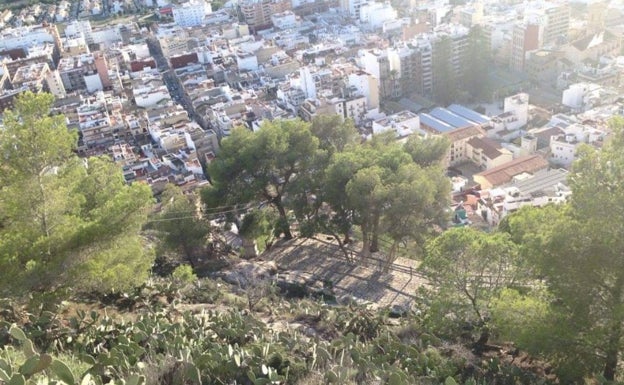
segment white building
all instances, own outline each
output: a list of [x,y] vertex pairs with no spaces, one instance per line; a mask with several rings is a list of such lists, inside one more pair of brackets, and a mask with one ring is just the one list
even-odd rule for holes
[[418,133],[423,136],[427,134],[420,129],[420,120],[418,115],[409,111],[403,111],[389,116],[385,118],[374,121],[372,125],[373,135],[376,135],[385,132],[394,131],[397,137],[403,137]]
[[356,125],[360,124],[366,116],[368,112],[366,98],[363,96],[359,96],[355,95],[348,98],[334,98],[328,101],[328,103],[334,106],[336,113],[346,119],[352,119]]
[[562,104],[570,108],[573,112],[580,113],[602,105],[607,105],[615,103],[620,96],[618,91],[609,87],[604,87],[598,84],[584,82],[572,84],[563,92],[562,97]]
[[284,30],[286,29],[295,28],[298,24],[296,15],[291,11],[284,11],[284,12],[273,14],[271,16],[271,21],[274,27],[278,29]]
[[204,22],[204,18],[212,12],[211,5],[204,0],[189,0],[191,1],[174,6],[172,10],[174,21],[177,25],[184,27],[189,27],[202,25]]
[[171,100],[171,97],[165,84],[157,74],[155,75],[147,71],[138,73],[138,79],[133,80],[131,88],[136,105],[143,108],[150,108],[157,107]]
[[366,0],[341,0],[339,1],[341,11],[353,18],[358,19],[360,18],[360,9],[362,5],[366,3]]
[[583,143],[594,144],[601,144],[605,137],[605,132],[582,124],[572,124],[563,129],[564,133],[560,135],[552,136],[550,141],[551,159],[554,163],[567,167],[569,167],[575,159],[578,147]]
[[367,100],[367,105],[368,109],[379,109],[379,83],[377,79],[370,74],[364,71],[360,71],[355,73],[350,74],[348,78],[348,85],[355,88],[361,95],[365,95]]
[[395,20],[397,17],[397,11],[388,3],[368,2],[360,7],[360,11],[359,18],[360,22],[366,24],[369,28],[374,29],[381,28],[385,22]]
[[369,73],[377,79],[379,86],[378,91],[381,98],[392,97],[399,97],[401,89],[400,77],[401,71],[401,60],[398,51],[390,48],[385,50],[376,49],[362,51],[360,59],[360,65],[365,71]]
[[91,24],[89,20],[74,20],[66,26],[64,33],[66,37],[83,36],[87,44],[91,44],[94,43],[92,33],[92,28]]
[[63,85],[62,80],[57,70],[52,70],[46,75],[46,80],[49,90],[56,98],[61,99],[66,96],[66,91]]
[[8,50],[16,48],[28,48],[34,46],[41,45],[45,43],[55,43],[56,39],[52,29],[46,27],[40,26],[27,26],[16,28],[7,29],[0,31],[0,50]]
[[152,107],[156,107],[160,102],[167,101],[171,99],[170,95],[166,88],[167,87],[159,87],[154,89],[146,91],[140,92],[133,92],[137,107],[147,108]]
[[237,66],[239,70],[255,71],[258,70],[258,61],[257,56],[251,53],[241,51],[236,54],[236,58]]
[[299,71],[300,86],[304,92],[307,98],[316,99],[317,95],[315,82],[310,71],[309,67],[302,67]]
[[492,119],[492,129],[488,131],[488,136],[501,138],[505,140],[511,140],[522,135],[521,129],[525,127],[529,119],[529,95],[525,93],[520,93],[504,99],[504,104],[503,113],[497,116]]
[[85,74],[84,77],[84,81],[86,86],[87,92],[92,93],[103,90],[103,85],[100,77],[98,73],[97,72],[93,74]]

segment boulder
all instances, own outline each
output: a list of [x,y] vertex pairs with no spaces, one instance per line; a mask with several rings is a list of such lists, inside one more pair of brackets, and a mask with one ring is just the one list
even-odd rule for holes
[[221,272],[220,276],[225,282],[239,286],[244,289],[248,287],[256,284],[259,282],[269,280],[277,271],[276,265],[272,262],[263,262],[259,263],[244,261],[242,261],[232,267],[229,271]]
[[389,310],[389,317],[394,318],[399,318],[407,316],[410,310],[407,306],[397,304],[393,304]]

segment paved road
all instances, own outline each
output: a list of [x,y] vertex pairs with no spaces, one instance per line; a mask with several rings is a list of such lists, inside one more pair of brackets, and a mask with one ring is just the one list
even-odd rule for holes
[[157,66],[162,75],[162,78],[171,96],[175,101],[183,106],[188,113],[190,118],[192,119],[194,113],[191,102],[182,87],[174,72],[170,67],[167,59],[164,57],[162,49],[159,42],[154,36],[150,36],[146,40],[150,53],[156,61]]

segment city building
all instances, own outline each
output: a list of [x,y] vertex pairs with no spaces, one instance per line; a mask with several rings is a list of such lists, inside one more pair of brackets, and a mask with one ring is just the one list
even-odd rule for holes
[[212,12],[211,5],[204,0],[189,0],[189,1],[174,5],[172,9],[173,18],[176,25],[183,27],[190,27],[202,25],[204,22],[204,18]]
[[564,167],[569,167],[576,158],[578,147],[584,143],[601,147],[607,134],[604,131],[581,124],[572,124],[562,129],[564,133],[551,137],[550,144],[551,161],[556,164],[560,165]]
[[494,168],[478,173],[473,176],[474,181],[480,185],[482,189],[489,189],[501,186],[510,182],[516,178],[525,178],[549,167],[549,163],[545,159],[538,155],[528,155],[530,156],[521,157]]
[[241,0],[238,5],[240,12],[243,17],[245,22],[249,27],[250,31],[256,32],[257,31],[269,28],[272,26],[271,17],[272,15],[281,13],[292,10],[292,4],[290,0]]
[[106,87],[110,86],[111,82],[108,73],[108,68],[104,57],[98,53],[97,55],[91,54],[86,54],[62,58],[58,66],[58,71],[62,80],[64,88],[67,92],[79,90],[86,90],[90,93],[103,90]]
[[26,66],[20,67],[14,76],[12,82],[13,86],[17,89],[26,87],[33,92],[49,92],[58,98],[63,98],[66,94],[61,78],[56,70],[50,70],[50,69],[47,63],[35,63]]
[[396,136],[400,138],[409,136],[413,134],[417,134],[421,136],[426,136],[428,133],[420,128],[420,119],[418,115],[409,111],[404,111],[373,121],[372,126],[373,135],[380,134],[386,132],[394,132]]
[[524,23],[529,24],[538,25],[540,33],[540,44],[539,48],[548,47],[556,47],[568,42],[570,23],[570,8],[568,4],[564,2],[560,3],[545,1],[535,1],[527,3],[524,12]]
[[371,29],[379,29],[387,22],[397,19],[398,13],[389,2],[382,3],[374,2],[367,2],[360,7],[359,16],[359,22]]
[[339,3],[341,11],[352,18],[358,20],[360,19],[360,10],[362,6],[368,2],[365,0],[339,0]]

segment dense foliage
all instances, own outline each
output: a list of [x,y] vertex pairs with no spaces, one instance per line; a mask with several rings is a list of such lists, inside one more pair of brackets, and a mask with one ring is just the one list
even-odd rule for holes
[[[204,280],[202,290],[222,299],[211,301],[215,309],[183,313],[157,299],[164,294],[163,288],[145,286],[134,300],[143,304],[129,321],[125,315],[109,316],[105,312],[78,310],[76,315],[66,318],[57,313],[45,312],[39,315],[21,313],[9,305],[3,309],[5,317],[22,324],[0,323],[0,337],[6,345],[0,352],[0,380],[10,384],[129,384],[373,384],[471,384],[496,382],[502,384],[533,384],[538,378],[529,371],[522,371],[497,359],[483,365],[469,353],[449,354],[444,342],[427,332],[416,313],[401,319],[389,319],[386,312],[370,310],[356,305],[344,307],[330,306],[308,300],[291,302],[275,297],[265,298],[264,310],[255,313],[243,311],[244,301],[233,300],[237,295]],[[266,313],[275,321],[303,325],[277,329],[266,324]],[[173,300],[177,307],[184,306],[177,301],[190,301],[178,295]],[[458,344],[452,348],[462,351]]]
[[0,132],[0,239],[0,292],[14,295],[36,293],[51,293],[67,289],[108,291],[125,289],[145,282],[153,260],[143,247],[140,231],[152,203],[151,192],[147,185],[126,185],[119,167],[110,160],[103,158],[81,159],[73,153],[77,140],[76,132],[68,130],[63,116],[50,116],[53,97],[49,94],[35,94],[28,92],[17,98],[14,110],[5,112],[3,116],[4,127]]
[[287,239],[292,237],[291,228],[296,221],[302,234],[308,236],[320,233],[332,235],[339,243],[347,258],[351,257],[344,245],[350,242],[350,235],[356,227],[361,233],[362,243],[361,254],[366,258],[370,252],[378,251],[380,237],[386,237],[389,242],[388,262],[393,260],[399,247],[410,241],[421,241],[438,225],[445,224],[450,186],[440,165],[449,145],[446,140],[411,138],[404,146],[389,135],[381,135],[366,143],[360,143],[351,121],[342,122],[339,116],[320,116],[310,124],[300,121],[280,121],[264,124],[257,133],[244,128],[235,129],[231,137],[225,138],[218,158],[209,166],[209,173],[214,185],[203,192],[204,201],[209,208],[224,205],[231,207],[241,203],[250,203],[274,208],[280,217],[273,227]]
[[624,214],[621,202],[624,197],[624,152],[624,119],[618,118],[612,121],[613,135],[601,150],[585,146],[579,152],[579,160],[573,164],[569,181],[573,194],[569,204],[559,208],[550,207],[543,210],[526,209],[510,217],[503,226],[521,247],[536,276],[544,278],[549,296],[534,296],[546,303],[540,317],[526,319],[527,327],[534,328],[533,322],[538,322],[544,331],[539,339],[524,340],[524,347],[542,354],[558,364],[565,379],[578,381],[585,376],[601,373],[604,378],[611,381],[616,378],[623,341],[624,313],[624,227],[621,219]]
[[[158,210],[146,228],[148,210],[153,204],[149,187],[140,184],[126,185],[118,167],[106,158],[79,159],[74,153],[77,135],[67,128],[63,117],[50,115],[51,95],[26,93],[17,99],[15,110],[5,113],[0,139],[0,292],[16,303],[0,310],[0,382],[10,385],[37,384],[294,384],[472,384],[582,383],[590,378],[613,383],[619,379],[624,332],[624,212],[621,203],[624,199],[624,118],[612,120],[613,136],[600,150],[582,146],[570,173],[571,201],[564,205],[522,209],[505,219],[498,230],[486,233],[469,228],[446,229],[450,185],[441,168],[449,143],[444,139],[411,137],[403,144],[390,135],[378,135],[362,144],[351,122],[335,117],[320,117],[310,123],[295,120],[266,123],[257,133],[241,127],[225,140],[219,156],[208,168],[213,185],[202,192],[202,201],[171,186],[161,195]],[[390,320],[388,310],[374,310],[358,305],[332,306],[307,300],[289,301],[280,296],[271,279],[243,290],[209,280],[198,280],[192,264],[205,255],[212,230],[210,220],[219,217],[236,224],[243,241],[241,257],[256,257],[256,240],[321,234],[331,236],[352,264],[381,249],[388,270],[400,249],[423,258],[420,272],[427,281],[411,308],[392,315],[402,318]],[[145,286],[152,260],[141,235],[157,236],[163,249],[181,255],[182,262],[163,286]],[[93,312],[64,308],[61,314],[47,295],[67,299],[70,293],[115,304],[114,311],[133,310],[112,318],[92,304]],[[505,354],[504,340],[548,363],[529,370],[513,362],[520,350]],[[20,307],[27,302],[29,314]]]

